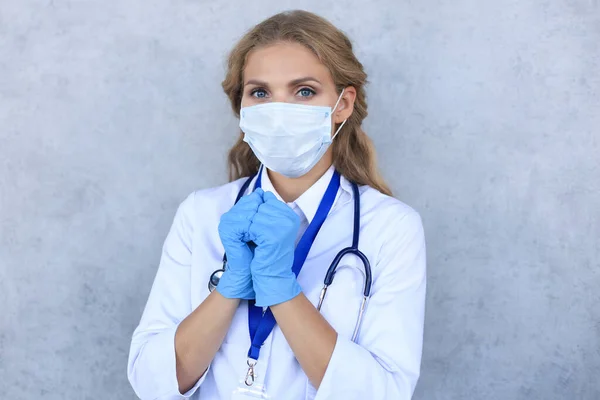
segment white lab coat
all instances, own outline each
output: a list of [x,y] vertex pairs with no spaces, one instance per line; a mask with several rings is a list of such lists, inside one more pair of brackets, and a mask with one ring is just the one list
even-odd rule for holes
[[[410,207],[369,187],[361,187],[361,223],[359,248],[370,259],[373,279],[372,290],[357,344],[351,341],[363,290],[363,264],[355,256],[346,256],[340,264],[321,311],[338,334],[333,354],[318,391],[313,388],[294,356],[280,329],[276,326],[262,347],[256,368],[256,384],[263,385],[272,399],[384,399],[407,400],[411,398],[420,372],[426,283],[425,241],[420,215]],[[247,369],[247,354],[250,344],[246,302],[242,300],[222,345],[207,371],[189,392],[179,394],[176,376],[174,337],[178,324],[209,295],[207,284],[212,272],[221,267],[224,250],[217,231],[220,216],[231,208],[245,178],[216,188],[192,192],[179,206],[169,233],[165,241],[159,267],[144,313],[132,339],[128,367],[128,378],[137,395],[143,400],[162,399],[228,399],[245,376]],[[351,185],[343,176],[336,200],[311,249],[298,280],[307,298],[316,305],[326,271],[337,252],[352,243],[353,206]],[[331,168],[322,178],[290,206],[302,218],[301,233],[312,219],[333,173]],[[274,190],[266,172],[262,176],[263,190]]]

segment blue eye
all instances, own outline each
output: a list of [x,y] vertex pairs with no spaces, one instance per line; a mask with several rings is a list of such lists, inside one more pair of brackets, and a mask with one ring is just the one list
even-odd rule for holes
[[251,95],[256,98],[265,98],[267,95],[266,91],[263,89],[256,89],[251,92]]
[[301,97],[310,97],[316,94],[317,93],[313,90],[309,88],[303,88],[299,90],[298,93]]

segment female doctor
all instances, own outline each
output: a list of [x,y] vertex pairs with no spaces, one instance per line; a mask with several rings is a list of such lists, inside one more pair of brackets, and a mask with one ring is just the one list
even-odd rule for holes
[[[314,399],[411,399],[420,372],[425,296],[425,244],[420,214],[393,197],[376,169],[374,148],[360,125],[367,114],[364,86],[367,78],[348,38],[325,19],[302,10],[277,14],[248,31],[231,53],[223,87],[240,122],[241,136],[228,154],[232,182],[220,187],[192,192],[180,205],[164,245],[158,271],[142,317],[132,338],[128,367],[128,379],[140,399]],[[340,257],[333,273],[330,267],[336,256]]]

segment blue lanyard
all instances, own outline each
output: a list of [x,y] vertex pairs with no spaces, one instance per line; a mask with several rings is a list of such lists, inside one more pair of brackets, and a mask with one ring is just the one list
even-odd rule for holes
[[[340,174],[335,170],[334,173],[312,221],[301,238],[294,252],[294,259],[292,270],[297,277],[306,259],[312,245],[334,202],[340,185]],[[248,357],[258,361],[261,346],[270,334],[277,323],[269,307],[264,313],[262,307],[255,306],[254,300],[250,300],[248,306],[248,315],[249,331],[251,342],[251,346],[248,352]],[[261,187],[261,175],[259,171],[254,189]]]

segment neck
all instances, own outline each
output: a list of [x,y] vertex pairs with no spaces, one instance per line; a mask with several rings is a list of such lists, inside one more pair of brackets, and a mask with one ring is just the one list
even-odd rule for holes
[[274,188],[284,201],[288,203],[296,200],[323,176],[332,164],[332,159],[326,154],[308,173],[298,178],[289,178],[273,171],[267,170],[268,175]]

